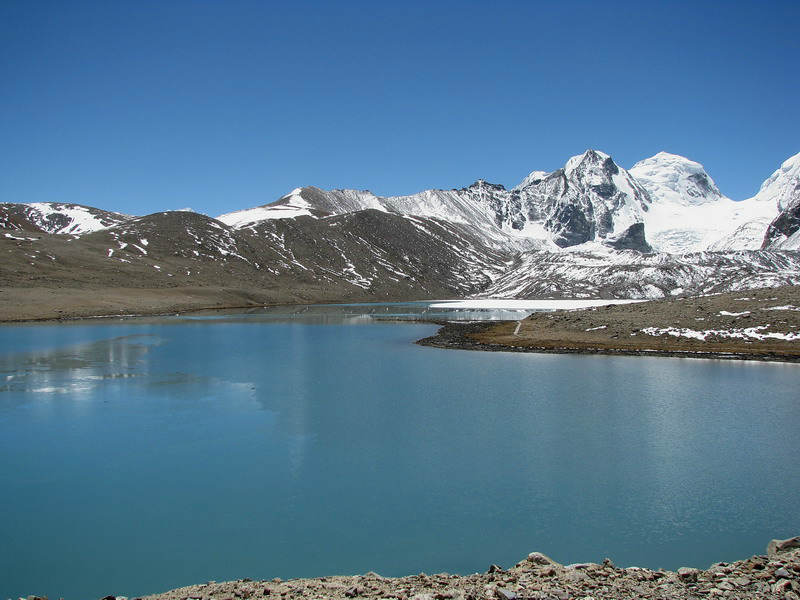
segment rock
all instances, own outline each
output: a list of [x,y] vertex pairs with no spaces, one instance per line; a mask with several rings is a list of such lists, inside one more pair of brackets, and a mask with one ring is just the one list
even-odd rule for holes
[[767,547],[767,554],[772,556],[780,552],[795,548],[800,548],[800,535],[795,537],[782,540],[774,539],[770,541]]
[[564,569],[587,569],[594,568],[598,566],[596,563],[571,563],[573,564],[566,565]]
[[569,581],[573,583],[579,583],[584,581],[588,579],[588,575],[584,572],[580,570],[571,569],[566,573],[565,578]]
[[723,581],[718,582],[715,587],[721,590],[730,591],[734,590],[735,586],[727,580],[723,580]]
[[791,581],[785,579],[781,579],[775,583],[772,587],[772,592],[778,594],[782,594],[791,591],[792,589]]
[[534,552],[527,555],[526,561],[533,564],[544,565],[557,565],[557,563],[545,555],[539,552]]
[[496,588],[495,593],[496,597],[500,600],[517,600],[518,596],[515,592],[508,590],[504,588]]
[[781,567],[774,571],[774,576],[777,578],[787,578],[791,577],[790,573],[788,571],[785,567]]
[[644,223],[639,222],[634,224],[629,227],[617,237],[607,241],[605,244],[617,250],[633,250],[642,253],[650,253],[654,251],[646,240],[645,233]]
[[696,568],[684,567],[680,567],[677,571],[678,576],[685,581],[696,581],[700,572],[700,570]]
[[495,564],[491,564],[487,571],[487,574],[498,573],[502,573],[503,571],[502,567],[499,566]]

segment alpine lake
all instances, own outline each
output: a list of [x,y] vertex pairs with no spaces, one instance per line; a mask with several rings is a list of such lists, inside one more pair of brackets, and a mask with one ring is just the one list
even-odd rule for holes
[[417,573],[485,571],[491,563],[509,566],[538,550],[565,564],[611,558],[617,565],[675,569],[762,554],[767,540],[800,533],[799,365],[668,358],[471,352],[420,347],[412,342],[435,332],[436,325],[399,321],[426,318],[520,318],[527,313],[433,309],[425,303],[406,304],[285,307],[238,313],[1,326],[0,335],[0,599],[36,594],[68,600],[91,599],[113,594],[133,597],[209,580],[286,578],[376,572],[389,577]]

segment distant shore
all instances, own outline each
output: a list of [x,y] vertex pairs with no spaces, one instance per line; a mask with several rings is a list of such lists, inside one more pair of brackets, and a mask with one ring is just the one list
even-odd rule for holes
[[568,310],[534,313],[521,321],[454,323],[443,323],[437,334],[416,342],[422,345],[441,348],[490,351],[656,356],[792,362],[800,362],[800,289],[796,286],[728,293],[710,296],[651,301],[633,304],[596,307],[583,310]]
[[800,537],[786,540],[772,540],[767,547],[767,553],[731,563],[716,563],[707,569],[681,568],[676,571],[652,570],[638,567],[618,568],[608,558],[601,563],[562,565],[536,551],[508,570],[492,564],[485,573],[469,575],[423,574],[397,578],[386,578],[374,573],[352,576],[335,576],[305,579],[252,581],[248,579],[222,583],[213,582],[181,588],[147,597],[142,600],[175,600],[225,598],[295,598],[300,599],[393,598],[399,600],[491,600],[638,600],[642,598],[661,598],[673,600],[724,598],[743,600],[772,598],[786,600],[795,600],[800,592]]
[[783,349],[774,351],[769,350],[744,352],[739,348],[722,344],[715,344],[713,349],[684,350],[664,348],[648,348],[646,344],[640,349],[616,347],[613,343],[555,341],[540,345],[519,343],[515,344],[507,344],[491,341],[497,333],[504,334],[511,327],[515,327],[518,321],[461,322],[435,323],[441,325],[438,332],[432,336],[418,340],[417,344],[436,348],[493,352],[509,352],[555,354],[583,354],[629,356],[657,356],[661,357],[790,362],[800,362],[800,348],[787,351]]
[[[446,322],[436,335],[417,341],[421,345],[452,349],[523,352],[661,356],[793,362],[800,362],[800,285],[705,296],[661,300],[535,313],[519,321]],[[278,290],[203,287],[189,288],[87,288],[32,287],[28,288],[0,288],[0,322],[7,324],[38,321],[67,321],[79,319],[169,315],[207,311],[254,309],[271,306],[328,303],[421,300],[417,298],[399,299],[380,299],[368,296],[340,298],[311,289],[302,294],[285,295]],[[565,302],[570,307],[577,302],[545,300],[545,303]],[[465,301],[468,306],[479,301]]]
[[[312,288],[287,293],[275,288],[266,289],[233,287],[220,287],[126,288],[118,287],[72,288],[57,286],[36,287],[0,287],[0,323],[14,323],[44,321],[65,321],[79,319],[169,315],[178,313],[221,310],[252,309],[270,306],[358,302],[384,302],[388,300],[366,294],[355,296],[342,296]],[[417,300],[418,298],[401,299],[392,301]]]

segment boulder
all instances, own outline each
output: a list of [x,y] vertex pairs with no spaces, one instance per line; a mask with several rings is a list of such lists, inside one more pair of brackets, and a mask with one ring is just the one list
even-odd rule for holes
[[533,564],[540,565],[556,565],[558,564],[547,556],[539,552],[532,552],[527,556],[526,561]]
[[767,555],[774,555],[781,552],[795,548],[800,548],[800,536],[794,537],[782,540],[774,539],[770,541],[767,547]]
[[677,571],[678,576],[684,581],[696,581],[700,572],[700,570],[696,568],[684,567],[680,567]]

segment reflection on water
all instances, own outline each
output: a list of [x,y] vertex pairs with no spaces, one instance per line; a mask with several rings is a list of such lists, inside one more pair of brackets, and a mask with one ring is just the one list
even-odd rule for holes
[[146,369],[145,363],[149,349],[162,341],[151,335],[132,335],[122,337],[42,350],[12,354],[6,353],[0,355],[0,392],[21,392],[69,394],[73,400],[82,399],[97,383],[111,379],[120,379],[141,376],[141,371]]
[[185,318],[213,321],[221,316],[230,319],[238,317],[263,321],[296,321],[301,318],[304,323],[317,324],[367,324],[379,319],[414,321],[421,320],[517,320],[525,317],[535,311],[530,309],[476,308],[463,308],[431,307],[431,302],[408,302],[404,303],[369,303],[284,306],[202,312]]
[[374,317],[411,312],[389,306],[312,307],[92,324],[4,327],[0,352],[0,531],[1,599],[35,593],[70,599],[119,594],[133,596],[212,579],[289,577],[376,571],[390,576],[429,571],[473,572],[493,563],[509,565],[537,549],[565,563],[612,557],[618,564],[658,567],[699,566],[761,552],[766,539],[794,535],[800,526],[800,499],[786,490],[800,489],[794,442],[800,422],[796,393],[797,365],[670,359],[539,355],[445,351],[411,344],[435,330],[432,325],[384,323]]

